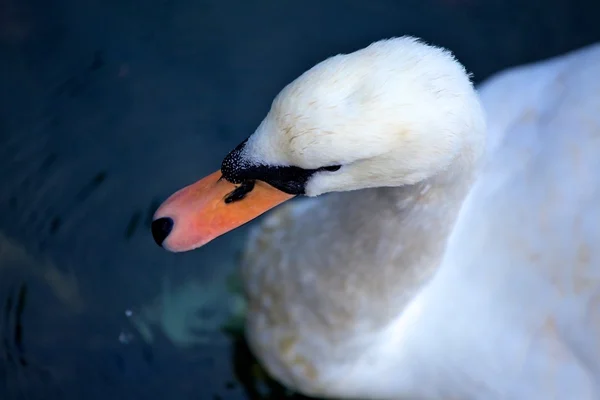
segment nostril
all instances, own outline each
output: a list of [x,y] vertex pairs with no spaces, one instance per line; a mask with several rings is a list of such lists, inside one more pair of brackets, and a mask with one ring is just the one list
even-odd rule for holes
[[153,221],[151,225],[152,236],[157,244],[162,247],[162,244],[168,236],[172,230],[174,223],[172,219],[167,217],[163,217]]

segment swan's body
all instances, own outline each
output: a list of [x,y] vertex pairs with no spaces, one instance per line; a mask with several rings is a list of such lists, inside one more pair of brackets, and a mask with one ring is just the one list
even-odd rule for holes
[[[551,369],[552,348],[543,349],[543,325],[565,321],[553,312],[558,293],[542,287],[552,275],[563,272],[566,286],[578,259],[572,252],[580,245],[587,246],[587,262],[594,266],[589,286],[599,291],[600,252],[590,253],[600,236],[600,168],[600,84],[592,85],[600,64],[600,48],[592,49],[596,57],[578,55],[561,70],[547,62],[536,68],[514,71],[483,88],[484,105],[491,116],[490,165],[484,171],[462,215],[454,240],[434,283],[415,297],[420,285],[430,278],[442,260],[444,245],[469,182],[461,174],[447,187],[426,183],[408,187],[369,189],[291,203],[273,212],[253,235],[243,262],[243,275],[249,297],[248,334],[252,347],[274,375],[291,386],[316,395],[388,397],[418,393],[433,398],[456,395],[460,398],[564,398],[599,384],[600,368],[582,371],[576,367],[581,361],[572,359],[573,377],[557,370],[563,381],[553,382],[556,377],[514,363],[538,360]],[[526,382],[538,389],[546,379],[549,390],[558,386],[563,392],[528,394]],[[600,352],[600,325],[587,334]],[[573,232],[577,218],[588,221],[588,231]],[[531,313],[522,326],[512,319],[525,309]],[[580,162],[581,181],[571,178],[575,162]],[[596,324],[600,323],[600,291],[596,292]],[[535,211],[547,213],[545,226]],[[554,260],[560,269],[552,272],[553,265],[543,263]],[[512,88],[502,86],[522,77]],[[567,345],[556,340],[557,352]],[[507,204],[499,204],[503,193]],[[535,348],[535,334],[541,342]],[[584,209],[583,195],[589,203]]]
[[[303,188],[307,195],[364,189],[290,203],[274,211],[253,234],[244,256],[242,270],[248,300],[247,337],[253,351],[275,378],[306,394],[330,397],[404,399],[600,399],[600,247],[600,157],[600,46],[593,47],[537,65],[510,71],[485,83],[480,94],[489,116],[487,130],[479,100],[463,68],[447,53],[406,38],[379,42],[361,51],[324,61],[284,89],[263,122],[238,155],[242,165],[290,165],[313,171]],[[321,171],[326,165],[342,165],[338,172]],[[170,205],[157,215],[167,215]]]

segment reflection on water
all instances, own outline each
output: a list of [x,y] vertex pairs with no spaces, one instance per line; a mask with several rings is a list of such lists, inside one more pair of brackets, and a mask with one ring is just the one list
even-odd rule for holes
[[28,298],[28,284],[21,281],[18,286],[7,289],[8,294],[3,305],[0,323],[0,338],[1,342],[0,349],[0,393],[6,393],[7,399],[17,399],[40,398],[44,396],[51,396],[60,393],[60,389],[55,386],[52,369],[40,364],[35,358],[30,356],[25,345],[25,334],[23,318]]
[[[226,340],[231,349],[231,363],[233,367],[233,375],[247,399],[302,399],[306,397],[291,392],[269,378],[251,353],[243,337],[243,320],[244,306],[236,276],[232,276],[221,286],[204,286],[197,282],[189,282],[178,288],[173,288],[166,277],[160,297],[136,312],[128,309],[123,312],[130,324],[124,324],[117,340],[124,346],[140,344],[142,358],[149,366],[154,362],[153,345],[158,334],[169,340],[172,345],[192,352],[200,351],[198,345],[213,346],[216,342]],[[15,274],[8,288],[2,288],[7,294],[3,305],[0,323],[0,390],[8,395],[7,399],[21,399],[61,397],[60,381],[65,378],[59,368],[49,368],[31,357],[27,350],[26,341],[37,342],[40,338],[28,328],[23,318],[27,310],[29,287],[27,281],[42,282],[61,303],[59,307],[69,309],[68,313],[74,316],[83,310],[81,299],[75,294],[76,278],[71,274],[67,284],[53,264],[36,262],[23,249],[2,236],[1,258],[8,261],[0,265],[19,266],[19,274]],[[225,316],[213,312],[215,303],[221,301],[219,289],[228,288],[230,306]],[[125,370],[124,356],[117,355],[115,359],[119,369]],[[237,385],[231,381],[226,381],[225,387],[231,389]],[[223,397],[218,394],[214,394],[215,400]],[[46,347],[57,343],[47,342]]]
[[[191,354],[201,353],[203,347],[213,347],[217,344],[231,348],[230,357],[233,377],[238,383],[226,379],[224,389],[234,389],[237,385],[247,399],[301,399],[306,397],[291,392],[269,378],[251,353],[243,337],[244,304],[236,274],[207,283],[188,281],[179,286],[174,286],[167,275],[163,280],[162,290],[157,298],[142,306],[124,310],[124,321],[114,343],[92,337],[85,345],[111,352],[117,350],[116,341],[122,346],[132,346],[138,350],[144,363],[151,366],[155,361],[153,345],[165,346],[164,339],[176,349],[182,349]],[[4,266],[2,288],[5,295],[0,322],[0,390],[11,399],[63,398],[61,387],[70,385],[72,369],[58,363],[49,367],[30,355],[29,344],[37,350],[51,351],[69,335],[61,336],[60,329],[52,330],[53,335],[39,336],[39,331],[32,329],[31,318],[27,318],[30,288],[52,300],[42,312],[50,312],[46,319],[65,327],[61,320],[75,318],[85,310],[84,302],[78,288],[77,279],[73,271],[64,272],[51,262],[38,260],[21,246],[4,235],[0,235],[0,268]],[[125,357],[117,351],[114,357],[116,369],[123,372],[127,369]],[[99,371],[100,379],[106,383],[112,379],[106,372]],[[228,397],[217,393],[215,399]]]
[[[241,290],[241,286],[236,274],[232,274],[219,283],[214,281],[208,286],[193,281],[187,282],[179,287],[173,287],[166,277],[163,286],[163,290],[158,298],[137,312],[126,309],[125,313],[141,340],[150,345],[154,342],[157,329],[178,347],[192,351],[196,345],[213,345],[224,338],[232,348],[231,358],[234,376],[242,387],[248,399],[307,399],[307,397],[291,392],[270,378],[252,354],[244,338],[243,330],[245,306]],[[127,345],[135,335],[126,331],[121,333],[120,338],[126,338],[123,342]],[[218,308],[228,310],[224,313],[214,312]],[[215,332],[222,332],[225,336],[214,335]],[[227,296],[223,296],[223,288],[226,288]],[[217,304],[226,302],[226,306]]]

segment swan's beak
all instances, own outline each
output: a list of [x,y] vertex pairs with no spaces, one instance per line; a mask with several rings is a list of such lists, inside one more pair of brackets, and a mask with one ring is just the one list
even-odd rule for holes
[[224,202],[228,195],[236,189],[235,185],[221,178],[220,170],[178,191],[166,200],[155,213],[152,225],[152,234],[156,243],[170,251],[177,252],[189,251],[202,246],[214,239],[248,222],[274,207],[294,197],[260,181],[256,182],[254,187],[243,199],[228,203]]

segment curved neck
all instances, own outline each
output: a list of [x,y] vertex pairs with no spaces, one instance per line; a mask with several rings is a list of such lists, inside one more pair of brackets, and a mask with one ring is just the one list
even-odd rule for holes
[[[458,161],[450,168],[435,177],[411,186],[369,189],[353,192],[331,194],[310,209],[308,220],[320,219],[319,234],[330,238],[311,241],[310,254],[328,254],[327,258],[303,265],[314,265],[322,281],[318,284],[327,289],[309,301],[312,310],[318,309],[328,329],[331,352],[329,361],[337,366],[331,369],[332,376],[345,376],[338,388],[336,377],[330,382],[332,393],[360,393],[363,384],[367,394],[372,388],[372,379],[388,379],[396,383],[382,386],[382,391],[386,388],[400,388],[408,393],[418,389],[410,385],[421,381],[420,376],[436,366],[427,365],[429,348],[421,346],[422,342],[419,338],[427,328],[427,322],[416,315],[412,301],[438,270],[447,242],[463,202],[477,175],[480,157],[478,153]],[[337,316],[349,313],[358,324]],[[410,375],[401,379],[399,370]],[[352,385],[348,386],[348,376],[352,376]],[[367,363],[364,369],[359,367],[363,361]],[[311,333],[318,326],[310,325]],[[390,353],[397,353],[397,357],[390,357]],[[354,371],[362,371],[356,377]]]
[[[354,313],[369,315],[375,324],[385,323],[398,314],[407,302],[415,293],[436,271],[459,210],[476,174],[479,156],[471,155],[459,160],[447,170],[428,180],[409,186],[366,189],[358,191],[331,194],[318,201],[318,206],[312,207],[305,225],[312,225],[316,220],[320,220],[318,235],[323,239],[311,241],[311,253],[327,255],[327,259],[318,261],[319,274],[340,294],[327,302],[340,301],[339,308],[343,307],[342,303],[355,306]],[[358,282],[361,290],[355,290],[356,286],[347,282]]]

